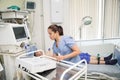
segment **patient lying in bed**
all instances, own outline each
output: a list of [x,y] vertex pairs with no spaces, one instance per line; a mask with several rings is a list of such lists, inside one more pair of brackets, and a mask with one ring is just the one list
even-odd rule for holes
[[[117,63],[117,59],[112,59],[113,54],[110,54],[110,55],[106,57],[102,57],[98,56],[97,57],[89,54],[87,53],[80,53],[79,55],[81,60],[84,59],[88,62],[86,63],[95,64],[101,64],[114,65]],[[20,45],[21,48],[25,48],[27,51],[27,52],[36,51],[37,49],[37,47],[36,46],[32,46],[26,45],[30,48],[29,49],[27,48],[25,43],[23,43]],[[28,54],[34,56],[32,55],[36,56],[40,56],[43,55],[42,51],[38,51],[30,54]],[[27,50],[27,49],[28,49],[29,50]]]
[[99,54],[96,58],[96,56],[93,56],[87,53],[80,53],[80,55],[79,55],[82,61],[82,59],[84,59],[88,62],[86,63],[95,64],[101,64],[114,65],[117,63],[117,59],[112,59],[113,54],[108,55],[110,56],[104,57],[100,57]]
[[[88,62],[86,63],[95,64],[102,64],[111,65],[115,65],[117,63],[117,59],[112,59],[113,55],[113,54],[108,55],[107,57],[103,57],[97,56],[98,57],[94,56],[93,56],[87,53],[80,53],[80,55],[79,55],[82,61],[82,59],[84,59]],[[35,51],[34,56],[41,56],[43,53],[40,51],[36,52]]]

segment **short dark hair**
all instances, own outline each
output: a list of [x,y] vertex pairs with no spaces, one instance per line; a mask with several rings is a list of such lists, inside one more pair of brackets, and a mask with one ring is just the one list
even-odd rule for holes
[[50,29],[54,32],[56,33],[58,30],[59,34],[60,35],[64,35],[63,30],[63,28],[62,27],[55,24],[51,25],[47,28]]

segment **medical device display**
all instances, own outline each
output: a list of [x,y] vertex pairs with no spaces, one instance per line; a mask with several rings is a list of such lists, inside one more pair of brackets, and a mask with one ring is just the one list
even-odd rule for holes
[[26,0],[25,5],[25,10],[33,11],[35,9],[36,5],[36,3],[32,0]]
[[26,38],[27,35],[26,34],[24,27],[13,27],[13,29],[15,36],[16,39]]
[[30,38],[29,32],[26,25],[24,24],[20,24],[6,23],[2,23],[4,24],[0,24],[0,39],[1,37],[0,41],[0,45],[19,45],[23,42],[28,42]]

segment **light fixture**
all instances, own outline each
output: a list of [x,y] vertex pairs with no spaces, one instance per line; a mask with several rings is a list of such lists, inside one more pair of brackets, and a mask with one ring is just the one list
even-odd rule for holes
[[82,21],[82,23],[80,27],[80,41],[81,39],[81,38],[82,34],[81,36],[82,32],[81,31],[84,26],[86,25],[90,25],[92,22],[92,17],[88,16],[84,16],[86,17],[83,17],[81,21]]
[[88,16],[86,16],[82,18],[82,21],[84,25],[90,25],[92,22],[92,17]]

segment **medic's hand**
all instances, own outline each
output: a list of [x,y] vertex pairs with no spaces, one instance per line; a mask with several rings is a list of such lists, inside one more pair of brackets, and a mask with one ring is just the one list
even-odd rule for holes
[[61,56],[56,56],[57,61],[60,61],[65,59],[64,56],[60,55]]

